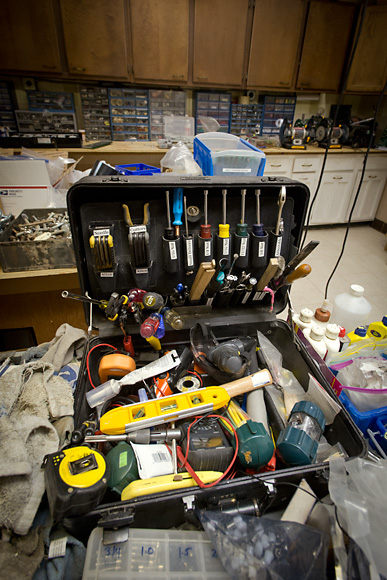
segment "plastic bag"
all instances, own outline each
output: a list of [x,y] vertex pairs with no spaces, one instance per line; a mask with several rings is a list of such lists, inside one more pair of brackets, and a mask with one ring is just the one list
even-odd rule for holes
[[387,577],[386,523],[387,519],[387,460],[381,459],[377,464],[361,458],[356,458],[346,462],[341,458],[334,457],[330,459],[329,488],[331,498],[337,507],[338,519],[348,534],[361,548],[370,562],[380,574]]
[[329,367],[335,369],[336,365],[354,360],[360,357],[380,357],[387,358],[387,339],[377,340],[371,337],[357,342],[343,351],[341,351],[333,356],[330,361]]
[[175,146],[171,147],[162,159],[161,158],[160,164],[162,168],[172,170],[170,171],[182,174],[187,174],[195,176],[202,176],[202,171],[198,164],[194,160],[193,155],[186,145],[180,142]]
[[199,119],[205,132],[215,132],[219,131],[220,127],[220,125],[216,119],[212,117],[204,116],[199,116]]
[[339,371],[336,378],[340,382],[348,397],[360,412],[367,412],[387,405],[387,361],[382,358],[357,358],[343,368]]
[[308,578],[308,580],[322,580],[326,578],[326,564],[328,545],[328,539],[325,534],[311,527],[292,522],[279,521],[264,517],[258,518],[250,516],[230,515],[221,512],[201,511],[199,515],[202,524],[224,566],[231,578],[238,580],[288,580],[292,578]]
[[60,179],[62,175],[69,165],[75,163],[75,159],[64,158],[59,156],[55,157],[45,156],[23,147],[21,154],[32,159],[41,159],[46,161],[46,165],[51,185],[54,186]]

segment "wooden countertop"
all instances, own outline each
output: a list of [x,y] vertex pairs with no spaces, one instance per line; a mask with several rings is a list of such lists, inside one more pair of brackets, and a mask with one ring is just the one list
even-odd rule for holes
[[72,288],[79,288],[79,283],[77,268],[52,269],[44,270],[35,270],[11,272],[4,272],[0,265],[0,295],[6,295],[13,294],[50,291],[55,290],[59,291]]

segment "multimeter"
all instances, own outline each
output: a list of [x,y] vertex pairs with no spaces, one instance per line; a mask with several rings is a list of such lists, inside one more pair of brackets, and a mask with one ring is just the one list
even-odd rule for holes
[[[190,429],[189,438],[189,450],[187,459],[189,463],[195,471],[213,471],[224,472],[231,462],[234,452],[233,448],[226,437],[216,418],[209,417],[195,423]],[[181,444],[182,453],[186,454],[188,439],[187,435],[190,422],[179,423],[183,433]]]
[[69,448],[46,456],[43,463],[45,470],[45,483],[51,515],[56,522],[66,517],[83,514],[94,508],[101,500],[106,490],[109,476],[108,466],[103,455],[95,450],[84,445]]

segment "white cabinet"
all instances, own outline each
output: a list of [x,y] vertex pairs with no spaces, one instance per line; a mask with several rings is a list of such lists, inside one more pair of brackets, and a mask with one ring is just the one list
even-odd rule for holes
[[313,207],[310,224],[314,225],[340,223],[344,223],[346,220],[348,208],[352,194],[354,178],[353,172],[349,171],[343,171],[341,172],[325,172],[323,177],[318,195]]
[[[353,214],[352,215],[351,221],[368,221],[373,220],[376,214],[381,196],[386,182],[387,172],[379,170],[368,170],[366,169],[363,180],[363,181]],[[346,221],[348,219],[353,202],[358,189],[361,175],[361,171],[358,171],[353,189],[353,194],[351,197],[346,217]]]

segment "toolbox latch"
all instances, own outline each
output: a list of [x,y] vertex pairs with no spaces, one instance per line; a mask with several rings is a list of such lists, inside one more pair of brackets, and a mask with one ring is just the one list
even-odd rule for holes
[[127,508],[122,507],[119,509],[113,510],[109,510],[103,514],[101,518],[98,522],[98,526],[104,528],[121,528],[129,525],[133,523],[135,519],[135,510],[129,507]]
[[116,529],[103,529],[103,544],[108,545],[126,542],[129,537],[129,527],[123,527]]

